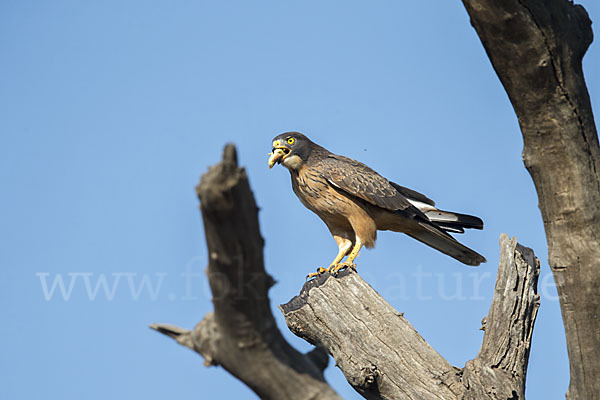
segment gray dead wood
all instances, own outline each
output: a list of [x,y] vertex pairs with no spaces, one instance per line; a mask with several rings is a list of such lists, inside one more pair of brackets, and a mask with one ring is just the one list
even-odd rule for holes
[[570,365],[570,384],[567,395],[568,399],[600,399],[600,149],[589,96],[582,71],[582,59],[593,39],[590,19],[584,8],[566,0],[463,0],[472,23],[510,100],[518,118],[524,142],[523,160],[534,182],[537,191],[549,248],[549,261],[557,286],[566,334]]
[[404,317],[389,304],[353,270],[347,270],[334,277],[324,275],[305,284],[300,294],[286,304],[280,306],[290,330],[310,343],[323,346],[331,354],[351,385],[366,399],[524,399],[526,372],[533,328],[539,304],[537,289],[539,262],[531,250],[518,244],[516,238],[510,239],[504,233],[500,239],[501,254],[494,296],[489,313],[482,324],[485,331],[482,347],[477,357],[467,363],[464,368],[453,367],[422,338]]
[[180,344],[193,350],[204,357],[206,365],[220,365],[248,386],[262,399],[321,400],[341,399],[325,381],[322,373],[328,362],[328,357],[324,350],[317,348],[307,354],[302,354],[287,343],[276,326],[269,302],[268,291],[275,281],[265,272],[263,261],[263,239],[260,233],[258,221],[258,210],[244,169],[238,167],[236,151],[234,145],[227,145],[224,151],[223,160],[204,174],[197,188],[197,193],[200,200],[209,257],[207,273],[213,297],[214,312],[206,315],[192,331],[165,324],[152,324],[151,328],[171,337]]

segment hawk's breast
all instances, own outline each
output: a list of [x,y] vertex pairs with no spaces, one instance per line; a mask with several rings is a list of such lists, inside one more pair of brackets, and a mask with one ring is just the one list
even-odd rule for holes
[[323,219],[326,214],[335,215],[346,215],[351,202],[348,198],[337,192],[321,175],[318,170],[304,166],[301,170],[291,171],[291,177],[293,190],[304,206],[316,213]]

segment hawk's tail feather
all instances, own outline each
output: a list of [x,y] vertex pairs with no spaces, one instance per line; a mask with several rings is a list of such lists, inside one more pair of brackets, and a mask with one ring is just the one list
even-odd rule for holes
[[452,232],[463,233],[465,229],[483,229],[484,224],[482,220],[475,216],[436,209],[424,212],[427,218],[442,229]]
[[419,222],[420,229],[416,232],[406,233],[410,236],[419,241],[467,265],[473,266],[477,266],[486,261],[485,257],[464,245],[459,242],[448,234],[434,226],[425,222]]

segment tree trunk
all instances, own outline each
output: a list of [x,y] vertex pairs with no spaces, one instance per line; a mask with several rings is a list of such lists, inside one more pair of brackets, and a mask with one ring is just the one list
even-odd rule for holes
[[519,121],[524,141],[523,160],[534,182],[537,191],[549,248],[549,261],[557,286],[566,334],[571,378],[567,397],[571,399],[600,400],[600,149],[589,97],[584,80],[581,61],[593,38],[590,20],[584,8],[566,0],[463,0],[466,9],[499,78],[507,92]]
[[500,240],[501,254],[494,296],[488,316],[483,322],[484,340],[478,356],[461,369],[452,366],[431,347],[416,331],[408,321],[352,270],[343,271],[336,279],[326,274],[305,284],[300,294],[280,307],[292,332],[313,344],[324,346],[333,357],[351,385],[366,399],[524,399],[526,373],[532,332],[539,304],[537,289],[539,263],[532,250],[521,246],[503,234]]
[[323,349],[317,348],[307,354],[302,354],[288,344],[277,327],[269,305],[268,290],[274,282],[271,276],[266,273],[263,262],[263,242],[258,223],[258,210],[244,170],[238,167],[236,151],[234,145],[226,145],[222,162],[211,168],[202,178],[197,190],[201,205],[209,257],[207,272],[213,297],[214,312],[207,315],[192,331],[165,324],[154,324],[150,327],[171,337],[181,344],[195,351],[204,357],[206,365],[220,365],[251,388],[261,399],[336,400],[341,399],[324,380],[323,371],[328,363],[328,357]]

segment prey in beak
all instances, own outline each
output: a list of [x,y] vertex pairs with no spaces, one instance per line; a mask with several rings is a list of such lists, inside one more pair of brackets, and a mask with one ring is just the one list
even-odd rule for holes
[[280,164],[291,151],[291,149],[283,145],[278,140],[273,142],[273,149],[271,153],[269,153],[270,156],[268,162],[269,168],[272,168],[276,163]]

